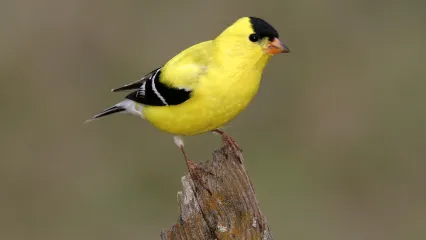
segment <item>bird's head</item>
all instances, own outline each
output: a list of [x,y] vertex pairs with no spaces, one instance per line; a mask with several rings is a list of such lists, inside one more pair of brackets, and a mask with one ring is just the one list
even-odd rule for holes
[[[233,48],[238,49],[235,51],[245,51],[250,52],[254,55],[266,55],[269,57],[281,53],[288,53],[290,49],[280,41],[278,32],[271,25],[261,18],[251,17],[244,17],[239,19],[219,35],[217,39],[219,42],[223,43],[224,47]],[[229,48],[228,51],[232,51]]]

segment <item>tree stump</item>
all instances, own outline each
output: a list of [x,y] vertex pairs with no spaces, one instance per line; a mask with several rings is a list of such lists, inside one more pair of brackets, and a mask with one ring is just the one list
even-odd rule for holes
[[180,215],[176,224],[169,230],[163,230],[161,233],[161,240],[192,240],[215,239],[219,240],[226,239],[254,239],[269,240],[273,239],[268,226],[266,219],[261,212],[256,198],[254,189],[246,171],[243,158],[241,152],[235,151],[231,143],[224,141],[223,147],[213,152],[213,160],[200,163],[191,174],[182,177],[181,181],[183,186],[183,190],[177,193],[177,198]]

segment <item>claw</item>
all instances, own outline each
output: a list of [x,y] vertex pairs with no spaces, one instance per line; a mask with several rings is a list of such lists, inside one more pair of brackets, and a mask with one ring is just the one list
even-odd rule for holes
[[227,142],[236,153],[238,154],[242,152],[242,150],[235,140],[230,136],[223,131],[218,129],[217,129],[212,132],[215,132],[221,135],[222,137],[223,142]]

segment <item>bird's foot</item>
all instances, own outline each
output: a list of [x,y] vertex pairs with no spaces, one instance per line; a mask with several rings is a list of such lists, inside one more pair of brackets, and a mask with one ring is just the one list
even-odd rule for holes
[[187,167],[189,172],[190,172],[196,169],[197,165],[197,164],[192,161],[188,159],[184,159],[186,160]]
[[202,174],[200,175],[199,173],[203,172],[205,174],[213,175],[214,177],[214,174],[205,170],[204,169],[197,166],[197,164],[187,158],[185,158],[190,178],[194,183],[196,182],[211,195],[212,195],[211,191],[210,190],[207,186]]
[[188,158],[186,153],[183,147],[181,147],[181,150],[184,156],[186,163],[188,171],[192,179],[195,172],[196,167],[197,169],[197,164],[192,161]]
[[197,166],[194,162],[189,159],[184,148],[184,143],[181,137],[177,136],[174,136],[173,141],[174,139],[175,144],[180,148],[183,155],[185,159],[188,171],[189,171],[191,178],[192,178],[193,173]]
[[223,135],[224,140],[231,144],[235,149],[233,149],[239,152],[242,152],[242,149],[239,145],[232,137],[226,134]]
[[212,195],[211,191],[205,186],[205,182],[203,180],[202,176],[198,173],[203,172],[206,174],[215,175],[211,172],[209,172],[202,168],[203,167],[198,167],[198,165],[189,159],[184,148],[184,144],[182,139],[178,136],[174,136],[174,141],[176,145],[180,148],[183,155],[185,159],[187,167],[189,174],[189,176],[194,183],[197,182],[211,195]]
[[242,151],[241,147],[240,147],[234,139],[223,131],[218,129],[217,129],[212,132],[215,132],[221,135],[222,136],[222,140],[224,143],[228,143],[236,154],[239,155]]

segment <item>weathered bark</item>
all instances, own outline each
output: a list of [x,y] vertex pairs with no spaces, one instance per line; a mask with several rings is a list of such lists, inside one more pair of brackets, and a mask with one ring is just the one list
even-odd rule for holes
[[179,219],[172,229],[162,231],[161,236],[161,240],[175,240],[230,239],[254,239],[271,240],[272,236],[269,230],[266,219],[262,214],[259,208],[254,189],[246,171],[242,155],[240,152],[236,152],[231,144],[224,142],[224,146],[213,153],[213,161],[209,161],[198,164],[196,169],[192,173],[192,179],[189,174],[181,178],[183,187],[183,191],[178,192],[177,196],[180,213]]

